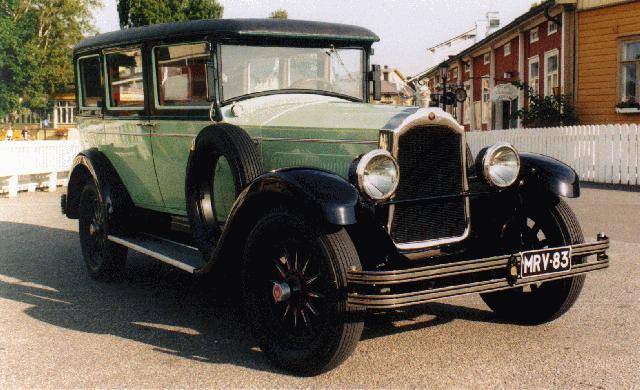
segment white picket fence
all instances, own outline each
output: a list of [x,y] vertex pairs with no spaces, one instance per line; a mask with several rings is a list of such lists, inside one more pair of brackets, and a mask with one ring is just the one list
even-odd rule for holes
[[521,129],[474,132],[467,133],[467,139],[474,155],[483,147],[501,141],[509,142],[520,151],[538,153],[553,157],[566,163],[574,168],[578,173],[582,181],[610,184],[619,184],[636,186],[640,185],[640,125],[630,124],[622,125],[592,125],[531,129]]
[[18,191],[23,190],[33,191],[37,188],[47,187],[49,191],[55,191],[58,185],[66,185],[69,168],[75,155],[81,150],[80,141],[2,141],[0,145],[0,193],[7,193],[11,196],[16,196]]

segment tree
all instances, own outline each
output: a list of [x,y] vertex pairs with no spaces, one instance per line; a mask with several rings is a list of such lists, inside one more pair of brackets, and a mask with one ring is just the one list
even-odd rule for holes
[[143,26],[153,24],[182,21],[190,20],[211,19],[218,19],[222,17],[223,11],[223,6],[219,4],[217,0],[118,0],[117,6],[121,28],[126,28]]
[[524,91],[528,105],[517,111],[514,115],[522,120],[522,124],[526,127],[548,127],[573,125],[577,123],[578,119],[574,107],[571,103],[570,95],[562,94],[547,96],[542,96],[526,84],[518,82],[513,82],[515,86]]
[[0,114],[4,115],[26,108],[37,110],[45,108],[53,94],[65,90],[73,81],[72,48],[83,36],[93,32],[91,9],[101,6],[100,0],[0,0]]
[[283,9],[278,9],[270,13],[270,15],[269,18],[274,19],[288,19],[288,14],[287,10]]

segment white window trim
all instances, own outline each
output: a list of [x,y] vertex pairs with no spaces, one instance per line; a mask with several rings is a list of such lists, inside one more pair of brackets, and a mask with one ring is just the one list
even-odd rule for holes
[[[539,40],[539,28],[537,27],[532,29],[529,32],[529,39],[530,43],[538,42]],[[533,36],[534,31],[536,33],[536,37],[534,41]]]
[[463,65],[465,73],[470,73],[471,69],[471,62],[467,62]]
[[618,94],[617,98],[619,102],[628,101],[625,99],[623,99],[625,91],[622,83],[623,79],[622,69],[625,64],[636,64],[636,102],[640,96],[640,60],[624,60],[624,54],[625,44],[640,43],[640,37],[634,37],[634,38],[622,40],[620,44],[620,50],[618,64]]
[[[157,75],[156,58],[156,49],[162,47],[167,47],[189,45],[202,44],[211,45],[206,41],[196,41],[192,42],[188,42],[171,44],[167,44],[159,45],[152,47],[151,54],[151,62],[152,70],[154,103],[154,107],[159,110],[182,110],[205,109],[209,108],[209,105],[201,106],[193,105],[195,106],[181,106],[161,105],[159,102],[159,91]],[[209,81],[205,73],[205,77],[207,85],[208,86]],[[209,50],[211,50],[209,46]]]
[[[79,107],[80,110],[95,110],[101,108],[98,106],[84,106],[84,97],[83,88],[85,87],[81,79],[81,74],[80,61],[91,58],[96,57],[98,58],[100,63],[102,60],[100,54],[94,54],[92,55],[88,55],[79,57],[76,62],[76,69],[77,79],[76,84],[78,87],[79,94],[78,94],[80,102]],[[104,88],[103,89],[103,93],[102,100],[105,101]],[[100,68],[101,74],[104,70],[101,65]],[[101,75],[104,81],[104,76],[102,73]]]
[[[512,51],[512,47],[511,42],[507,42],[503,47],[503,56],[505,57],[510,56]],[[508,53],[507,52],[507,47],[509,48]]]
[[[537,62],[538,64],[538,73],[536,77],[538,81],[538,86],[539,88],[540,72],[540,60],[539,55],[531,56],[528,60],[528,70],[527,74],[528,84],[530,88],[532,86],[531,79],[532,81],[531,72],[531,64]],[[538,89],[537,93],[541,92]]]
[[470,125],[471,123],[472,108],[473,102],[473,97],[471,93],[471,80],[464,82],[464,88],[467,93],[467,97],[463,103],[463,125]]
[[[481,124],[485,124],[488,126],[491,121],[491,103],[492,105],[491,96],[490,79],[490,75],[484,75],[481,79],[481,101],[480,99],[481,105]],[[484,101],[485,93],[484,82],[486,78],[488,86],[486,89],[487,93],[487,101]]]
[[[558,24],[554,21],[550,20],[547,25],[547,36],[554,34],[558,31]],[[550,27],[552,25],[556,26],[554,27],[556,28],[552,31]]]
[[[490,64],[491,60],[491,56],[489,52],[483,54],[483,64],[486,65]],[[487,59],[488,57],[488,61]]]
[[547,63],[549,58],[556,56],[558,57],[558,68],[556,72],[558,79],[558,86],[560,86],[560,64],[559,51],[557,48],[551,50],[544,53],[544,65],[543,63],[544,68],[543,72],[544,78],[544,96],[549,96],[553,95],[553,90],[549,88],[547,81],[548,71]]

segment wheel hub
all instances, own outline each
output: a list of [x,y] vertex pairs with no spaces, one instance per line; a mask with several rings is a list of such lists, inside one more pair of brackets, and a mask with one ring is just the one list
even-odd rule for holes
[[287,282],[273,282],[272,293],[273,298],[276,303],[287,301],[291,298],[291,288]]

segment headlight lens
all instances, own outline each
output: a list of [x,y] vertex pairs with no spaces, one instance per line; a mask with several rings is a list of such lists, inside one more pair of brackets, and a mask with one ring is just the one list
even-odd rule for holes
[[399,171],[397,163],[390,153],[384,150],[379,149],[370,152],[361,157],[356,169],[359,188],[371,199],[377,201],[385,200],[391,197],[395,192],[397,188],[399,180]]
[[498,143],[488,148],[485,153],[482,160],[483,172],[485,179],[491,184],[497,187],[503,188],[508,187],[514,183],[518,177],[520,169],[520,162],[518,153],[513,146],[507,143]]

